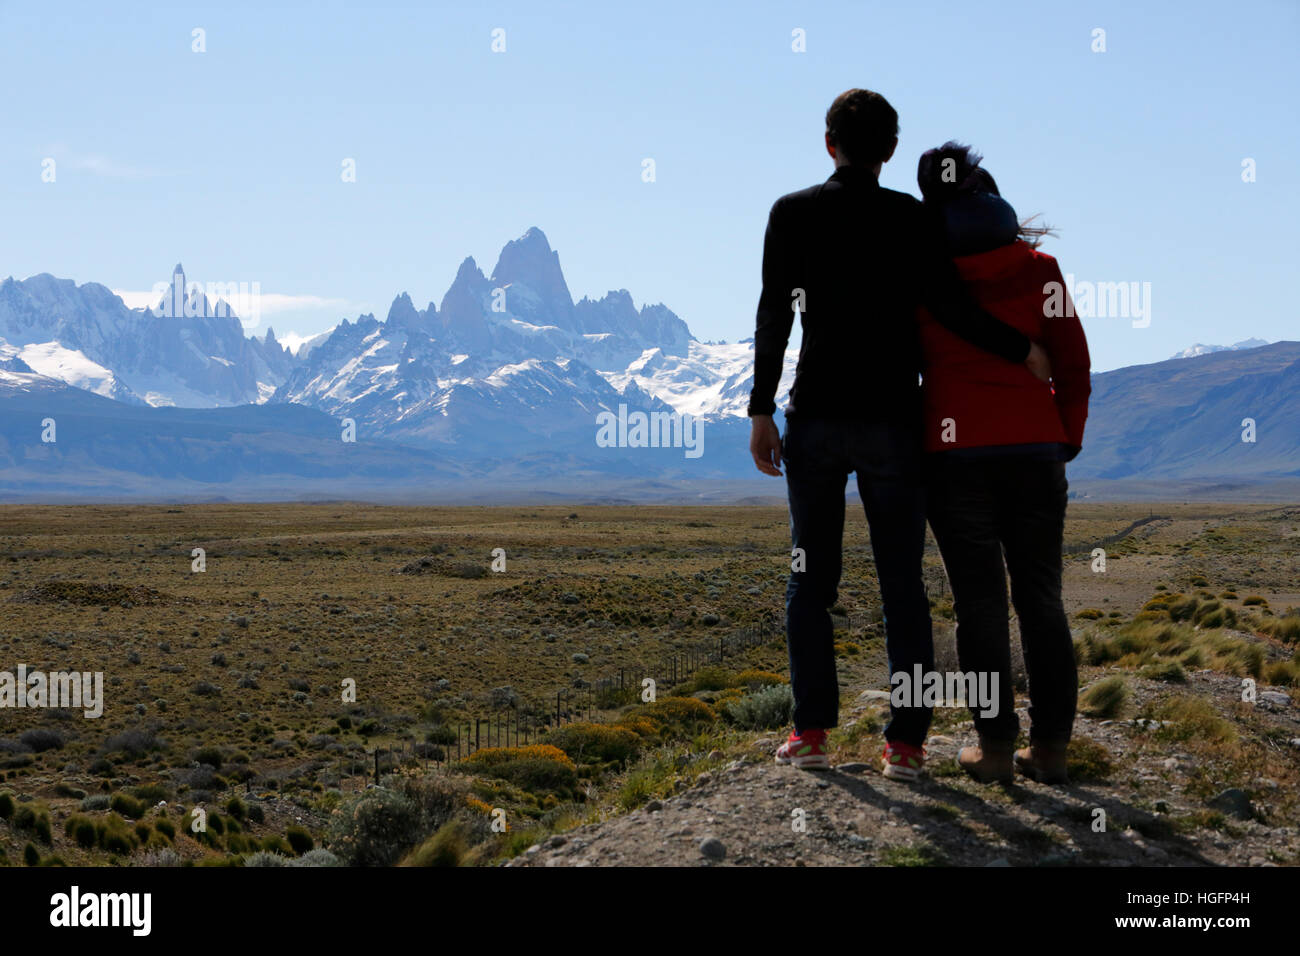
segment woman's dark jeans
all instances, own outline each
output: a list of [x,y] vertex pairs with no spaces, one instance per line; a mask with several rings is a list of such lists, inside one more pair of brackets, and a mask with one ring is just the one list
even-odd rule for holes
[[1067,492],[1064,462],[1013,455],[964,458],[949,452],[927,456],[928,518],[940,548],[954,596],[958,658],[963,672],[998,673],[999,697],[997,715],[985,718],[973,711],[976,730],[981,735],[999,741],[1015,741],[1019,732],[1010,671],[1010,644],[1006,578],[1009,571],[1012,601],[1017,612],[1030,695],[1030,735],[1032,741],[1063,742],[1070,738],[1076,709],[1077,677],[1071,634],[1062,601],[1062,544]]
[[[911,672],[918,663],[926,673],[933,669],[931,622],[921,572],[925,519],[917,430],[913,425],[798,418],[788,417],[782,450],[787,480],[794,556],[786,596],[786,624],[796,731],[832,728],[838,723],[838,689],[830,608],[836,603],[842,568],[842,544],[847,476],[854,471],[867,519],[882,598],[890,673]],[[891,709],[891,720],[885,731],[885,739],[922,746],[930,724],[931,708],[917,706]]]

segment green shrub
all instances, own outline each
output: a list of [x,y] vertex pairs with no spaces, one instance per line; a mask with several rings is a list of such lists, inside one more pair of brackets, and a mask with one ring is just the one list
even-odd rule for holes
[[737,700],[727,701],[723,706],[723,716],[732,723],[744,729],[760,730],[781,728],[789,724],[792,719],[794,703],[791,687],[787,684],[777,684],[747,695]]
[[391,783],[392,788],[414,802],[422,816],[422,831],[427,834],[437,830],[463,807],[470,788],[464,778],[435,774],[424,776],[402,776],[394,779]]
[[1264,666],[1264,680],[1269,684],[1279,686],[1300,686],[1300,664],[1295,661],[1275,661]]
[[287,857],[292,856],[293,852],[291,846],[281,837],[277,835],[269,835],[264,837],[258,842],[262,850],[277,853]]
[[296,856],[301,856],[314,849],[314,840],[310,833],[305,828],[298,826],[289,826],[286,831],[285,838]]
[[328,846],[347,866],[392,866],[422,837],[420,809],[410,798],[391,790],[374,789],[355,796],[334,812],[327,840]]
[[1257,629],[1268,635],[1284,642],[1293,644],[1300,643],[1300,615],[1292,611],[1282,616],[1258,622]]
[[1203,744],[1232,744],[1239,738],[1236,728],[1232,722],[1220,716],[1211,703],[1201,698],[1188,696],[1173,697],[1162,703],[1156,712],[1157,717],[1168,724],[1157,731],[1159,737],[1179,741],[1196,741]]
[[112,796],[109,806],[114,811],[125,817],[133,819],[140,819],[148,809],[143,802],[123,793],[119,793]]
[[239,797],[235,796],[228,800],[225,806],[227,812],[234,820],[241,821],[247,818],[247,806]]
[[1175,595],[1168,606],[1169,617],[1174,621],[1190,621],[1196,612],[1199,602],[1195,596],[1189,596]]
[[707,704],[699,699],[686,697],[661,698],[627,716],[630,717],[643,716],[650,720],[661,733],[674,733],[684,735],[690,735],[715,722],[716,715],[713,709]]
[[219,747],[211,746],[207,746],[196,751],[194,755],[194,760],[201,764],[206,764],[216,770],[221,769],[223,762],[223,755]]
[[623,764],[635,756],[639,750],[640,740],[638,735],[627,729],[610,725],[581,722],[577,722],[556,728],[545,735],[544,742],[559,748],[577,763],[593,763],[613,761]]
[[71,815],[65,823],[64,829],[65,835],[72,839],[83,849],[93,848],[98,843],[98,836],[94,822],[89,818],[79,815]]
[[1079,695],[1079,711],[1087,716],[1099,719],[1113,719],[1121,713],[1128,700],[1129,694],[1127,684],[1122,676],[1116,675],[1099,680]]
[[38,805],[24,804],[19,806],[13,817],[14,829],[30,831],[34,833],[40,841],[48,845],[52,843],[52,831],[49,813]]
[[460,821],[453,820],[446,823],[407,857],[402,865],[416,867],[455,867],[461,865],[468,853],[469,849],[464,826]]
[[457,742],[457,730],[445,724],[439,723],[431,727],[425,734],[425,741],[430,744],[438,746],[454,746]]
[[169,798],[169,790],[160,784],[155,783],[133,787],[132,795],[150,805],[154,805]]
[[1139,671],[1139,675],[1148,679],[1166,682],[1183,683],[1187,682],[1187,675],[1182,665],[1178,661],[1167,660],[1143,666]]
[[1104,615],[1103,611],[1095,608],[1086,608],[1079,611],[1075,614],[1076,619],[1085,620],[1096,620],[1102,618]]
[[276,853],[265,851],[257,851],[245,857],[243,863],[244,867],[285,867],[290,865],[290,861],[286,857]]
[[786,679],[781,675],[773,672],[756,669],[749,669],[736,674],[736,685],[751,691],[756,691],[765,687],[786,683]]
[[0,795],[0,819],[8,820],[13,817],[15,810],[15,803],[11,794],[4,793]]
[[716,691],[725,689],[734,685],[735,679],[734,675],[724,667],[716,666],[702,667],[695,671],[688,684],[690,691]]
[[322,848],[316,848],[308,852],[298,859],[290,862],[292,866],[309,867],[337,867],[342,865],[341,861],[331,852]]
[[132,838],[128,833],[119,830],[106,831],[100,835],[100,844],[101,848],[111,853],[124,856],[130,854],[135,848]]
[[576,766],[566,753],[553,745],[540,744],[514,748],[485,748],[474,752],[462,765],[464,769],[490,777],[505,780],[531,792],[550,792],[558,794],[569,794],[577,782]]
[[1070,741],[1067,750],[1067,774],[1074,783],[1105,782],[1114,771],[1115,766],[1110,754],[1102,745],[1088,738],[1076,737]]
[[29,842],[24,846],[23,855],[25,864],[30,867],[38,866],[40,862],[40,856],[39,852],[33,844]]

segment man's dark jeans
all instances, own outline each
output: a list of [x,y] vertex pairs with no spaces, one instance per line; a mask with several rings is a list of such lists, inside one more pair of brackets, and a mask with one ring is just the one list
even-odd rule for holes
[[[917,663],[927,672],[934,668],[929,605],[920,573],[926,523],[916,427],[911,424],[874,423],[788,417],[782,450],[787,479],[794,555],[786,597],[786,623],[796,730],[829,729],[838,723],[838,689],[830,608],[836,603],[841,572],[846,480],[854,471],[866,514],[883,604],[890,675],[902,670],[910,674]],[[917,706],[894,709],[884,735],[889,740],[922,746],[930,724],[931,709]]]
[[976,732],[993,740],[1013,741],[1019,734],[1010,669],[1010,645],[1006,577],[1010,573],[1012,598],[1018,617],[1030,695],[1030,737],[1034,741],[1063,742],[1070,738],[1076,706],[1077,678],[1071,635],[1062,600],[1062,540],[1067,497],[1065,464],[1015,455],[965,459],[948,452],[927,456],[929,520],[940,548],[954,596],[959,663],[964,672],[998,673],[999,698],[997,716],[983,718],[973,711]]

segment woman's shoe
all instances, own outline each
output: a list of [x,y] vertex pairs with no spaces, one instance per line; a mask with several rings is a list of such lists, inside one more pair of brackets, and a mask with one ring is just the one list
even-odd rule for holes
[[1037,782],[1048,784],[1068,784],[1067,761],[1067,750],[1068,742],[1031,741],[1030,747],[1021,749],[1015,752],[1014,761],[1016,769],[1024,775]]
[[923,749],[900,741],[889,741],[886,746],[882,756],[882,773],[885,777],[906,782],[915,782],[920,776],[924,765],[925,753]]
[[817,770],[829,768],[826,734],[824,730],[810,729],[799,734],[792,732],[788,740],[778,748],[775,759],[778,764],[792,765],[800,769]]
[[958,763],[961,768],[978,781],[984,783],[1012,783],[1014,779],[1014,766],[1013,761],[1014,741],[993,740],[981,736],[977,746],[962,748],[958,755]]

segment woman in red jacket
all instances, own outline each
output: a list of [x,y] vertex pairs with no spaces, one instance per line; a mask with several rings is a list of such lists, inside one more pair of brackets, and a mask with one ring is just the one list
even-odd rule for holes
[[[1062,543],[1067,494],[1065,463],[1080,452],[1090,390],[1088,349],[1056,260],[1034,249],[1045,230],[1023,227],[972,150],[951,142],[922,155],[917,176],[924,199],[968,288],[983,308],[1044,346],[1054,371],[1051,385],[1042,383],[1023,366],[1004,361],[964,343],[923,311],[920,316],[924,366],[924,440],[927,453],[928,517],[942,555],[954,595],[959,662],[963,672],[997,677],[995,704],[987,710],[971,708],[980,745],[962,749],[958,763],[979,781],[1012,781],[1015,769],[1043,782],[1066,782],[1065,753],[1076,711],[1077,677],[1070,631],[1061,596]],[[1009,572],[1029,685],[1030,747],[1014,751],[1019,731],[1011,679],[1006,577]]]

